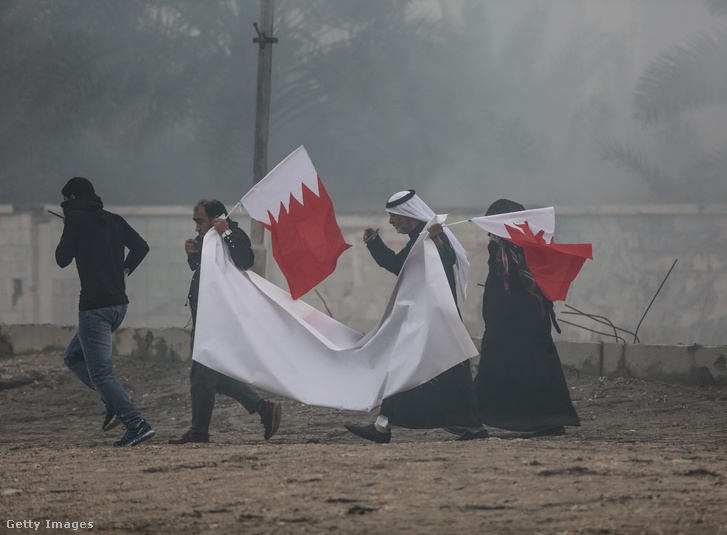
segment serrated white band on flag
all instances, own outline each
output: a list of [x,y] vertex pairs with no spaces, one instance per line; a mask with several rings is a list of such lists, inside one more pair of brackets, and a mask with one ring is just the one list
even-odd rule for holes
[[555,220],[554,207],[546,207],[544,208],[534,209],[487,216],[475,217],[470,220],[487,231],[498,236],[505,238],[509,238],[510,234],[505,225],[512,227],[523,225],[526,221],[535,236],[542,230],[544,239],[546,243],[550,243],[553,237],[555,228]]
[[267,225],[271,224],[270,215],[278,221],[281,205],[288,211],[292,196],[303,204],[303,185],[305,184],[313,193],[318,194],[318,177],[317,172],[304,146],[300,146],[282,161],[249,191],[240,201],[251,217]]

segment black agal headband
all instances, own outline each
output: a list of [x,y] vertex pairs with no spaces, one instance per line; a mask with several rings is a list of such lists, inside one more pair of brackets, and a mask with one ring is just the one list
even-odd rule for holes
[[392,208],[399,205],[404,203],[409,200],[415,195],[415,189],[410,189],[407,194],[395,200],[387,202],[385,206],[387,209]]

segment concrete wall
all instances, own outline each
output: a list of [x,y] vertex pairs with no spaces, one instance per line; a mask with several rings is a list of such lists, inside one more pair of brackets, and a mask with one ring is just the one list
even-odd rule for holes
[[[571,287],[566,303],[555,303],[563,333],[557,340],[635,342],[634,336],[624,331],[636,332],[640,343],[727,345],[727,206],[665,205],[661,206],[595,207],[556,207],[556,241],[560,243],[592,243],[594,260],[587,262]],[[368,226],[381,227],[383,240],[394,250],[406,244],[406,237],[394,233],[384,213],[339,214],[338,219],[347,241],[354,246],[340,258],[336,272],[316,288],[336,318],[364,333],[376,325],[394,283],[394,276],[377,267],[361,242],[362,229]],[[484,329],[481,313],[482,286],[487,276],[487,234],[471,223],[462,223],[451,228],[468,252],[471,268],[467,299],[459,302],[463,319],[471,335],[481,335]],[[578,315],[568,306],[591,315],[605,318],[623,331],[616,331],[620,339],[612,337],[613,329],[594,320]],[[457,222],[481,214],[474,210],[450,212],[448,222]],[[677,262],[646,316],[643,316],[676,258]],[[273,261],[267,277],[280,285],[285,284],[276,274]],[[320,308],[320,296],[311,293],[304,299]]]
[[[687,346],[558,341],[557,345],[562,364],[587,375],[629,377],[675,384],[727,386],[727,346]],[[121,328],[115,332],[113,338],[114,354],[120,358],[126,357],[177,362],[188,361],[191,357],[189,330],[176,328],[157,329],[137,328]],[[72,327],[45,325],[0,325],[0,360],[26,354],[62,351],[75,331]],[[475,337],[472,341],[479,347],[482,339]],[[473,359],[474,370],[478,359]]]
[[[568,295],[567,305],[592,315],[604,317],[626,331],[634,332],[675,258],[679,260],[637,331],[641,343],[727,345],[727,205],[657,205],[648,206],[556,207],[556,240],[561,243],[592,242],[595,260],[587,262]],[[0,324],[76,324],[79,284],[74,266],[62,270],[55,265],[54,252],[62,230],[62,221],[45,210],[60,210],[57,206],[14,207],[0,204]],[[190,207],[112,207],[108,208],[124,216],[151,245],[151,253],[129,280],[127,290],[131,302],[124,326],[144,328],[183,327],[190,321],[186,297],[191,274],[183,250],[184,239],[195,234]],[[345,239],[354,246],[341,256],[337,271],[302,299],[322,310],[328,309],[337,320],[364,333],[377,325],[394,283],[394,277],[375,264],[361,242],[362,229],[368,226],[380,227],[385,242],[395,250],[406,244],[406,237],[394,233],[383,210],[337,213]],[[482,287],[487,275],[487,235],[472,223],[465,223],[451,227],[469,253],[471,273],[467,300],[459,302],[465,324],[473,337],[485,330],[480,316]],[[634,341],[634,336],[619,330],[620,340],[587,329],[613,334],[613,330],[591,319],[576,316],[561,302],[556,307],[563,331],[558,340],[584,341]],[[283,288],[288,288],[268,249],[267,278]],[[451,212],[448,221],[455,222],[482,214],[483,209],[449,211],[441,207],[432,207],[441,212]],[[249,219],[236,212],[233,217],[248,231]]]
[[[191,360],[190,330],[178,328],[151,329],[143,328],[119,328],[113,335],[113,351],[115,356],[181,362]],[[0,325],[0,360],[22,355],[46,352],[59,352],[64,350],[77,328],[70,326],[47,325]]]
[[[56,265],[54,253],[62,232],[63,224],[60,219],[48,213],[49,209],[60,213],[60,208],[54,204],[9,210],[7,206],[0,208],[0,322],[7,324],[38,323],[43,324],[72,325],[77,323],[78,301],[80,287],[74,263],[62,270]],[[191,273],[185,261],[184,240],[195,235],[190,207],[119,207],[109,206],[109,210],[120,214],[147,240],[151,249],[146,259],[127,281],[127,293],[131,302],[124,325],[142,327],[185,327],[190,317],[185,304]]]
[[675,345],[653,345],[595,342],[569,342],[561,341],[556,343],[563,364],[575,368],[586,375],[603,376],[622,376],[675,384],[727,386],[727,346]]

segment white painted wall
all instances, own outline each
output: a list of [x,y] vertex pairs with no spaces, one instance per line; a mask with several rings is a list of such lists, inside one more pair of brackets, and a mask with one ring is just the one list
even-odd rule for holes
[[[616,325],[633,332],[671,265],[678,258],[677,264],[644,320],[638,332],[641,343],[727,345],[727,205],[650,205],[642,206],[556,207],[556,241],[563,243],[592,243],[595,261],[587,261],[568,296],[567,304],[585,312],[609,318]],[[45,211],[55,206],[16,208],[0,205],[0,324],[49,323],[60,325],[75,325],[79,287],[74,266],[62,270],[55,265],[54,251],[61,234],[62,222]],[[195,235],[190,207],[112,207],[108,209],[122,215],[149,242],[151,250],[147,258],[129,280],[128,294],[131,302],[124,327],[184,327],[190,318],[185,302],[191,275],[183,249],[184,240]],[[362,229],[368,226],[381,227],[383,240],[396,250],[404,245],[407,238],[394,232],[383,209],[337,214],[345,239],[354,246],[342,255],[336,272],[303,299],[323,311],[323,299],[336,319],[364,333],[373,328],[380,318],[395,279],[376,265],[361,242]],[[451,228],[470,254],[471,272],[468,299],[459,305],[466,325],[472,336],[480,336],[484,328],[480,315],[482,287],[487,275],[487,235],[473,224],[465,223]],[[592,341],[611,339],[563,324],[561,340]],[[601,331],[609,330],[594,321],[567,315],[562,303],[557,304],[559,318]],[[284,288],[288,288],[269,252],[267,278]],[[450,213],[449,222],[484,214],[484,208]],[[248,231],[249,220],[238,213],[232,216]],[[621,333],[628,343],[634,338]],[[13,295],[18,286],[22,293]]]

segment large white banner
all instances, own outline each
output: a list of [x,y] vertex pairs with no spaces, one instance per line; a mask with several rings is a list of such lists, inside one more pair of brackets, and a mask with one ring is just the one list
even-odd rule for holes
[[[212,230],[206,234],[202,252],[202,263],[193,358],[208,367],[272,393],[313,405],[341,409],[369,411],[378,406],[384,398],[422,384],[444,371],[478,353],[460,318],[435,245],[424,232],[413,246],[396,282],[383,316],[376,328],[365,336],[340,323],[253,273],[239,270],[231,261],[228,250],[217,233]],[[441,215],[431,221],[443,221]]]

